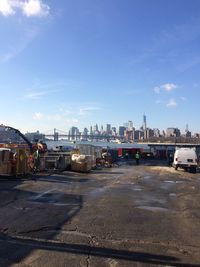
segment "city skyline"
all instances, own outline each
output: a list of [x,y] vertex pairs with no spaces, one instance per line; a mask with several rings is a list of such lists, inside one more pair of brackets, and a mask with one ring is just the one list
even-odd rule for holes
[[63,131],[55,128],[49,133],[43,133],[38,131],[34,132],[25,133],[25,136],[31,141],[39,140],[44,141],[50,140],[59,141],[65,140],[72,141],[97,141],[101,140],[109,142],[111,139],[118,143],[121,142],[130,143],[143,141],[156,142],[184,142],[198,142],[200,137],[200,133],[193,133],[189,131],[188,127],[187,125],[184,133],[179,130],[181,129],[170,127],[162,131],[158,128],[153,129],[146,127],[146,116],[144,116],[143,125],[138,129],[134,128],[132,120],[125,123],[124,122],[124,126],[119,126],[119,130],[115,126],[111,126],[111,124],[107,124],[105,128],[101,124],[100,128],[97,124],[89,128],[84,128],[82,132],[78,127],[72,126],[68,132]]
[[0,32],[1,36],[0,53],[0,72],[1,80],[0,87],[2,103],[1,108],[0,124],[8,125],[18,129],[22,132],[47,131],[53,128],[62,129],[68,129],[72,126],[78,127],[82,129],[91,125],[111,124],[118,128],[124,121],[131,120],[137,129],[141,126],[143,113],[148,115],[147,125],[150,128],[158,128],[162,131],[170,127],[177,127],[184,133],[187,123],[191,132],[200,133],[200,127],[197,114],[198,102],[200,95],[200,78],[199,74],[200,64],[199,48],[200,38],[200,0],[178,0],[170,1],[148,0],[108,0],[96,1],[86,0],[64,1],[40,0],[5,0],[0,2]]
[[[132,120],[128,120],[122,123],[117,125],[113,125],[112,123],[108,123],[104,124],[100,123],[101,124],[96,123],[93,125],[89,125],[82,128],[80,128],[77,124],[76,126],[72,125],[67,129],[56,129],[55,127],[51,129],[48,129],[47,133],[54,132],[58,132],[69,133],[72,129],[76,129],[79,133],[83,134],[84,131],[93,132],[105,133],[106,132],[114,132],[119,133],[121,128],[125,127],[124,128],[128,130],[135,129],[133,130],[140,131],[144,131],[148,129],[151,130],[159,131],[159,132],[162,136],[162,133],[167,132],[168,129],[177,129],[183,135],[187,133],[190,133],[194,135],[196,134],[200,134],[200,132],[193,132],[191,131],[188,123],[185,125],[185,129],[181,130],[178,126],[179,125],[169,126],[165,129],[160,129],[158,125],[153,127],[149,127],[148,122],[147,115],[143,114],[140,126],[137,127]],[[37,129],[40,133],[45,133],[44,131],[39,131],[41,130]]]
[[[135,127],[133,121],[130,120],[125,122],[118,126],[114,125],[110,123],[104,124],[106,125],[100,124],[98,125],[97,123],[93,125],[91,125],[87,127],[81,128],[78,126],[73,126],[73,125],[68,129],[60,129],[54,128],[50,129],[46,132],[44,132],[38,129],[32,133],[36,132],[43,134],[52,134],[57,132],[58,133],[67,134],[71,135],[70,131],[76,131],[76,134],[81,134],[83,135],[85,131],[89,134],[87,135],[98,133],[102,134],[107,133],[115,133],[119,134],[120,130],[120,128],[124,128],[126,130],[143,131],[143,132],[147,130],[152,130],[160,134],[162,136],[164,132],[166,135],[168,131],[173,131],[174,129],[178,131],[181,135],[186,135],[184,134],[189,133],[193,135],[199,135],[200,133],[190,131],[188,124],[186,124],[185,130],[181,131],[181,130],[178,126],[170,127],[172,126],[165,128],[167,129],[161,129],[158,127],[154,127],[152,128],[148,127],[146,114],[143,117],[143,122],[142,122],[140,127]],[[31,133],[32,132],[25,132],[27,133]]]
[[[86,128],[88,131],[92,131],[89,129],[93,128],[91,129],[97,128],[100,133],[103,130],[104,133],[107,130],[105,129],[108,125],[112,128],[118,129],[121,127],[129,128],[130,130],[130,125],[131,123],[131,128],[133,128],[136,130],[141,130],[145,129],[158,130],[161,132],[159,133],[166,132],[166,130],[170,128],[179,129],[182,135],[183,134],[186,132],[190,132],[195,135],[196,134],[200,134],[200,132],[197,132],[191,131],[190,126],[188,123],[186,123],[185,128],[181,129],[178,125],[172,125],[168,126],[164,129],[161,128],[157,125],[151,127],[148,125],[147,118],[146,114],[143,114],[143,120],[140,125],[136,126],[132,120],[129,120],[120,124],[114,125],[111,123],[105,123],[107,124],[99,123],[101,124],[96,123],[93,125],[90,124],[81,128],[79,125],[72,125],[67,128],[62,127],[62,129],[55,128],[53,125],[51,129],[46,129],[46,131],[37,128],[32,131],[21,131],[25,134],[26,133],[37,132],[44,133],[48,133],[52,132],[52,134],[55,130],[65,133],[69,132],[72,128],[76,128],[82,133]],[[2,123],[1,122],[1,126],[9,126],[13,127],[13,125],[6,125]]]
[[146,117],[144,114],[143,119],[143,125],[138,129],[134,128],[133,122],[131,121],[124,123],[124,126],[119,126],[119,129],[118,129],[110,124],[107,124],[105,129],[102,124],[100,128],[98,125],[90,126],[90,129],[85,128],[82,132],[76,127],[72,126],[68,132],[61,131],[55,128],[49,133],[43,133],[38,130],[34,132],[21,133],[19,130],[9,126],[0,125],[0,134],[1,142],[10,143],[14,141],[19,142],[24,141],[31,145],[31,142],[61,141],[100,141],[98,140],[117,143],[149,142],[170,143],[168,142],[175,143],[195,143],[199,142],[200,138],[200,133],[192,134],[189,130],[187,125],[184,134],[177,128],[167,128],[166,131],[161,131],[157,128],[152,129],[147,127],[146,122]]

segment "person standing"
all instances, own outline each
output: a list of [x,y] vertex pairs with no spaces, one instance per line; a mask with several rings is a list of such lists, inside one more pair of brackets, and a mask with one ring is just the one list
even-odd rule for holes
[[136,165],[139,165],[140,157],[140,155],[138,151],[135,156],[136,161]]

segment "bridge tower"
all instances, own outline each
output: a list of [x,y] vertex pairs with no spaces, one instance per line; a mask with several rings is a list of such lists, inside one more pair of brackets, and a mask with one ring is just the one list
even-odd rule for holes
[[59,137],[58,132],[56,132],[56,128],[54,128],[54,141],[58,141]]

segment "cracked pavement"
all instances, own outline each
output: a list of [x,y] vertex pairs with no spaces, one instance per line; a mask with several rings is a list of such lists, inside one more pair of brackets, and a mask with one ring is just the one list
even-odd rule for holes
[[132,165],[123,165],[119,167],[97,170],[87,173],[66,172],[59,174],[41,174],[31,179],[24,180],[0,179],[0,267],[17,266],[21,267],[88,266],[108,266],[112,267],[123,266],[200,266],[200,173],[193,174],[182,171],[176,171],[172,168],[165,166],[142,164],[138,166]]

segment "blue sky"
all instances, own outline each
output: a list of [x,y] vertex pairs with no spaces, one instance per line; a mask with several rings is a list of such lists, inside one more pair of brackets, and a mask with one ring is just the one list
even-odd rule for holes
[[0,80],[1,104],[0,123],[14,127],[25,133],[38,130],[42,132],[47,132],[54,128],[66,131],[72,126],[77,126],[81,130],[85,127],[96,124],[104,126],[108,123],[117,127],[131,119],[135,127],[139,128],[142,124],[143,113],[147,115],[147,127],[164,130],[168,127],[177,127],[184,131],[187,123],[192,132],[200,132],[198,107],[200,96],[200,0],[194,0],[83,0],[67,0],[63,1],[47,0],[0,0]]

